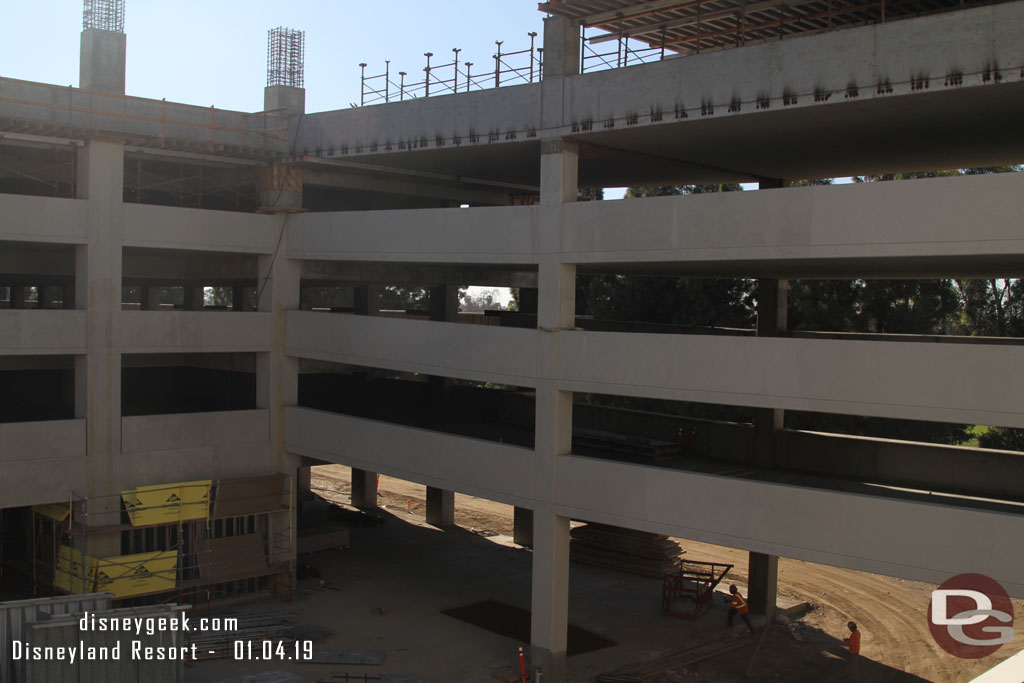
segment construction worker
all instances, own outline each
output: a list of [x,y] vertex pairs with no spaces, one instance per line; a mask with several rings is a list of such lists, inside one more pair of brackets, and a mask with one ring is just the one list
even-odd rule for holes
[[749,608],[746,601],[740,593],[736,585],[730,585],[729,589],[730,593],[729,602],[729,607],[727,619],[727,627],[732,627],[734,617],[737,613],[746,625],[752,636],[755,632],[748,615]]
[[860,654],[861,634],[856,623],[852,621],[847,623],[850,631],[850,637],[843,639],[848,648],[848,654],[846,674],[849,679],[854,680],[859,680],[859,664]]

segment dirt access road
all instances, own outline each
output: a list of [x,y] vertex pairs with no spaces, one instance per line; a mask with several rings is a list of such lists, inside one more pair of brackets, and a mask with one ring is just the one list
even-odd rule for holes
[[[781,629],[770,633],[758,655],[755,677],[797,683],[842,680],[842,647],[838,640],[847,635],[846,622],[852,619],[859,624],[863,634],[863,655],[866,660],[862,681],[932,681],[942,683],[965,683],[1024,648],[1024,639],[1020,636],[993,655],[979,660],[960,660],[946,653],[932,640],[925,615],[933,585],[782,558],[779,564],[780,603],[808,601],[814,608],[802,621],[810,627],[801,631],[806,641],[798,644]],[[456,524],[486,535],[512,536],[513,508],[507,504],[456,494]],[[713,683],[737,680],[744,674],[753,649],[743,656],[711,660],[664,678],[668,681]],[[425,517],[425,486],[384,476],[380,477],[379,500],[380,506]],[[745,589],[747,552],[683,539],[677,539],[692,559],[735,564],[728,578]],[[314,491],[328,498],[347,501],[350,490],[350,471],[347,467],[332,465],[313,468],[312,481]],[[1014,600],[1017,623],[1024,621],[1024,600]]]

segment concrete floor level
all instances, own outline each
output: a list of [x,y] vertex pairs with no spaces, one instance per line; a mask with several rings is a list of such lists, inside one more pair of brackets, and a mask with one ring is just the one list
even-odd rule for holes
[[[80,88],[0,78],[0,281],[9,307],[0,311],[2,369],[50,380],[58,410],[0,422],[0,510],[79,499],[113,501],[102,511],[121,520],[120,492],[140,486],[270,475],[309,480],[308,466],[328,462],[354,468],[356,503],[373,506],[377,472],[430,486],[432,518],[449,518],[454,491],[513,505],[532,521],[529,574],[508,575],[510,602],[531,609],[531,660],[555,683],[585,664],[566,658],[568,621],[578,611],[599,631],[613,627],[571,596],[601,594],[602,574],[570,582],[569,519],[582,519],[742,549],[762,571],[750,587],[752,605],[771,614],[779,556],[938,584],[959,573],[984,573],[1024,597],[1024,545],[1006,542],[1024,534],[1021,494],[1005,485],[1019,475],[1019,455],[949,448],[930,461],[916,445],[784,433],[785,410],[1024,429],[1024,384],[1011,369],[1024,365],[1024,345],[981,339],[969,344],[937,344],[928,334],[894,343],[884,335],[792,336],[787,325],[787,282],[801,278],[1020,278],[1024,272],[1024,174],[1008,173],[793,188],[799,179],[1013,164],[1023,160],[1024,0],[990,4],[940,2],[926,15],[808,33],[590,73],[580,73],[581,27],[572,11],[545,19],[543,79],[537,83],[307,114],[301,82],[269,81],[262,112],[237,112],[131,97],[124,92],[125,34],[91,27],[83,33]],[[736,471],[595,458],[572,452],[574,395],[593,394],[741,407],[756,415]],[[533,438],[508,443],[483,429],[458,434],[316,409],[298,401],[303,363],[430,378],[427,396],[443,396],[458,383],[531,391]],[[577,272],[758,279],[756,330],[746,335],[656,334],[642,328],[576,329]],[[469,285],[516,286],[529,325],[459,325],[458,290]],[[581,202],[594,187],[757,182],[759,191]],[[879,488],[819,486],[814,477],[839,450],[853,462],[878,463],[847,478],[963,497],[892,496]],[[458,584],[445,582],[449,600],[395,606],[411,620],[393,631],[426,638],[440,602],[454,602]],[[430,290],[421,315],[391,317],[380,302],[397,287]],[[134,400],[149,378],[172,375],[179,383],[164,403]],[[523,565],[523,556],[481,553],[463,556],[485,564],[475,588],[492,583],[486,566]],[[91,528],[100,557],[121,552],[123,528]],[[205,385],[213,398],[197,413],[177,407]],[[480,640],[489,661],[497,661],[509,643]],[[411,560],[394,547],[376,561],[393,566]],[[615,619],[616,640],[629,642],[631,618]],[[317,310],[312,310],[302,289],[320,288]],[[644,12],[650,3],[622,1],[610,5]],[[360,595],[357,612],[381,600]],[[588,0],[564,0],[587,14]]]

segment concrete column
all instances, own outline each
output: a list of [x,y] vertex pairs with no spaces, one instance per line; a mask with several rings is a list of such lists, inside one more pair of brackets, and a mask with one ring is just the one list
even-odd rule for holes
[[[88,244],[76,248],[76,307],[86,310],[86,355],[76,357],[76,416],[86,418],[87,479],[83,491],[91,498],[101,497],[89,509],[89,526],[120,523],[120,500],[116,494],[127,484],[134,485],[140,482],[122,482],[120,477],[121,431],[121,365],[119,324],[121,305],[123,228],[122,196],[124,148],[122,140],[94,138],[79,152],[77,188],[79,198],[87,200]],[[88,554],[96,556],[120,554],[119,533],[90,536]]]
[[246,310],[245,307],[245,301],[246,297],[245,294],[246,288],[243,286],[233,286],[232,291],[232,311],[238,312]]
[[377,473],[355,468],[351,468],[351,504],[355,507],[361,509],[372,509],[377,507]]
[[141,300],[143,310],[152,311],[160,310],[161,296],[161,287],[157,286],[144,286],[141,292]]
[[546,505],[534,511],[534,535],[532,576],[531,667],[540,668],[545,682],[562,683],[566,680],[567,638],[569,582],[570,519],[552,513],[550,506]]
[[[270,352],[257,354],[256,371],[257,407],[268,409],[270,421],[270,442],[276,471],[294,475],[302,459],[298,455],[287,452],[285,446],[285,409],[297,405],[299,360],[285,354],[286,313],[291,310],[298,310],[300,285],[300,261],[287,258],[287,230],[277,254],[260,256],[258,260],[258,281],[263,285],[257,305],[259,311],[271,312],[272,346]],[[296,549],[292,547],[285,553],[278,553],[273,560],[294,562]],[[294,510],[289,520],[294,530],[296,522]],[[278,220],[285,221],[287,217],[281,216]],[[267,533],[275,532],[272,527]]]
[[[301,209],[303,200],[303,175],[301,169],[284,165],[275,160],[260,172],[257,182],[257,187],[261,206],[276,209]],[[298,126],[305,111],[305,89],[288,86],[278,85],[266,87],[264,95],[264,110],[273,112],[275,127],[287,126],[287,136],[286,151],[293,153]]]
[[538,377],[536,390],[534,482],[535,508],[533,512],[532,626],[531,637],[532,664],[542,668],[545,682],[560,683],[565,680],[568,615],[569,537],[569,520],[554,513],[556,461],[558,457],[571,451],[572,427],[572,392],[558,389],[559,342],[562,329],[573,329],[575,316],[575,265],[561,262],[562,205],[575,200],[577,195],[578,149],[574,143],[552,138],[541,142],[541,190],[539,218],[538,329]]
[[538,288],[524,288],[519,288],[519,313],[536,314],[538,310]]
[[513,532],[513,540],[516,544],[528,547],[532,547],[533,543],[533,510],[516,506],[514,509]]
[[[760,279],[757,312],[757,336],[762,337],[773,337],[785,332],[787,325],[788,287],[786,280]],[[778,432],[784,427],[784,411],[780,409],[760,408],[755,410],[754,464],[759,467],[770,468],[775,467],[776,455],[776,445]]]
[[81,33],[80,52],[80,89],[125,95],[126,41],[126,35],[123,33],[98,29],[86,29]]
[[380,286],[360,285],[354,288],[354,297],[353,306],[355,315],[378,315],[380,311],[380,296],[381,290]]
[[205,299],[204,287],[200,285],[191,286],[187,285],[184,287],[183,298],[184,310],[193,311],[204,311]]
[[437,321],[456,322],[458,318],[459,301],[458,298],[459,286],[441,285],[432,287],[429,292],[430,316],[432,321]]
[[66,310],[75,309],[75,285],[72,281],[71,283],[63,283],[61,286],[61,298],[62,308]]
[[49,285],[40,285],[37,289],[38,294],[37,303],[37,308],[42,309],[50,309],[54,308],[53,286]]
[[10,293],[10,308],[15,309],[25,309],[25,297],[26,287],[22,285],[11,285],[9,289]]
[[580,73],[581,44],[580,39],[580,27],[578,21],[562,16],[556,16],[544,18],[544,52],[543,73],[544,79],[553,79]]
[[453,491],[446,490],[428,486],[426,490],[426,523],[441,527],[454,526],[455,500]]
[[778,556],[759,553],[750,552],[748,570],[749,583],[748,590],[748,600],[750,609],[753,613],[763,615],[770,620],[773,616],[776,608],[778,577]]

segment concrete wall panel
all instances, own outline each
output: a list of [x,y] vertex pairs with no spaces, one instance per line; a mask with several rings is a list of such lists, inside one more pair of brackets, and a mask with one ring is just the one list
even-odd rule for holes
[[0,479],[0,507],[15,507],[39,504],[66,502],[71,491],[82,492],[87,481],[87,459],[84,454],[84,428],[83,431],[83,453],[80,457],[22,460],[3,463],[3,475]]
[[272,313],[207,311],[121,311],[120,316],[121,343],[124,353],[219,352],[263,352],[270,350],[272,332],[271,323]]
[[286,444],[288,451],[329,462],[347,465],[437,487],[512,504],[522,504],[533,497],[533,450],[525,448],[446,434],[302,408],[286,408]]
[[29,355],[52,354],[84,354],[86,345],[85,330],[87,312],[76,310],[32,310],[0,310],[0,354]]
[[1024,347],[951,344],[645,334],[565,332],[561,341],[559,361],[562,388],[578,391],[750,406],[1017,427],[1024,427],[1024,378],[1007,370],[1024,366]]
[[536,207],[480,207],[476,208],[317,213],[293,216],[288,235],[288,257],[295,258],[358,261],[385,261],[485,263],[535,263]]
[[998,5],[862,27],[751,45],[739,50],[716,51],[630,67],[571,77],[569,122],[598,121],[661,109],[670,120],[677,104],[694,114],[706,101],[715,105],[715,113],[724,113],[734,98],[743,102],[741,113],[754,111],[757,97],[769,97],[777,108],[787,91],[798,97],[795,106],[815,105],[815,90],[838,93],[839,100],[850,84],[858,86],[860,99],[877,98],[876,84],[889,79],[895,94],[911,93],[910,78],[925,75],[941,84],[946,74],[956,69],[963,74],[963,85],[981,85],[983,71],[993,62],[1008,68],[1008,76],[1024,62],[1024,49],[1018,37],[1024,28],[1024,9],[1017,2]]
[[0,241],[26,241],[40,243],[83,244],[87,241],[87,202],[80,200],[16,195],[0,194]]
[[737,262],[785,259],[789,260],[942,257],[1024,254],[1024,235],[1019,228],[1024,211],[1024,174],[1009,173],[986,176],[951,177],[912,181],[795,188],[757,192],[725,193],[569,204],[565,208],[564,259],[573,262]]
[[289,355],[334,362],[468,379],[531,386],[536,370],[536,334],[535,330],[451,323],[407,320],[369,316],[290,311],[287,318],[286,348]]
[[226,252],[268,254],[273,252],[284,220],[281,216],[256,215],[236,212],[181,208],[127,203],[124,207],[125,227],[124,242],[126,246]]
[[64,458],[77,458],[85,456],[85,419],[70,420],[0,423],[0,463],[6,464],[21,461],[49,460]]
[[362,151],[369,152],[369,145],[376,143],[382,148],[389,142],[397,149],[400,142],[410,146],[425,136],[432,147],[436,136],[448,138],[458,134],[468,144],[467,136],[472,129],[486,141],[489,132],[521,131],[517,139],[522,140],[530,129],[539,129],[540,85],[536,83],[461,94],[457,97],[435,96],[367,107],[351,108],[305,115],[295,145],[298,150],[334,149],[340,152],[341,146],[348,145],[350,153],[359,153],[356,146],[363,146]]
[[1013,596],[1024,597],[1020,568],[1024,563],[1024,546],[997,540],[1019,538],[1024,531],[1024,516],[790,486],[611,462],[575,456],[557,458],[556,512],[561,515],[673,535],[683,538],[938,584],[958,573],[980,572],[998,580]]
[[122,418],[122,451],[127,454],[147,453],[161,451],[170,451],[238,444],[266,444],[269,438],[269,410],[251,410],[139,416]]

